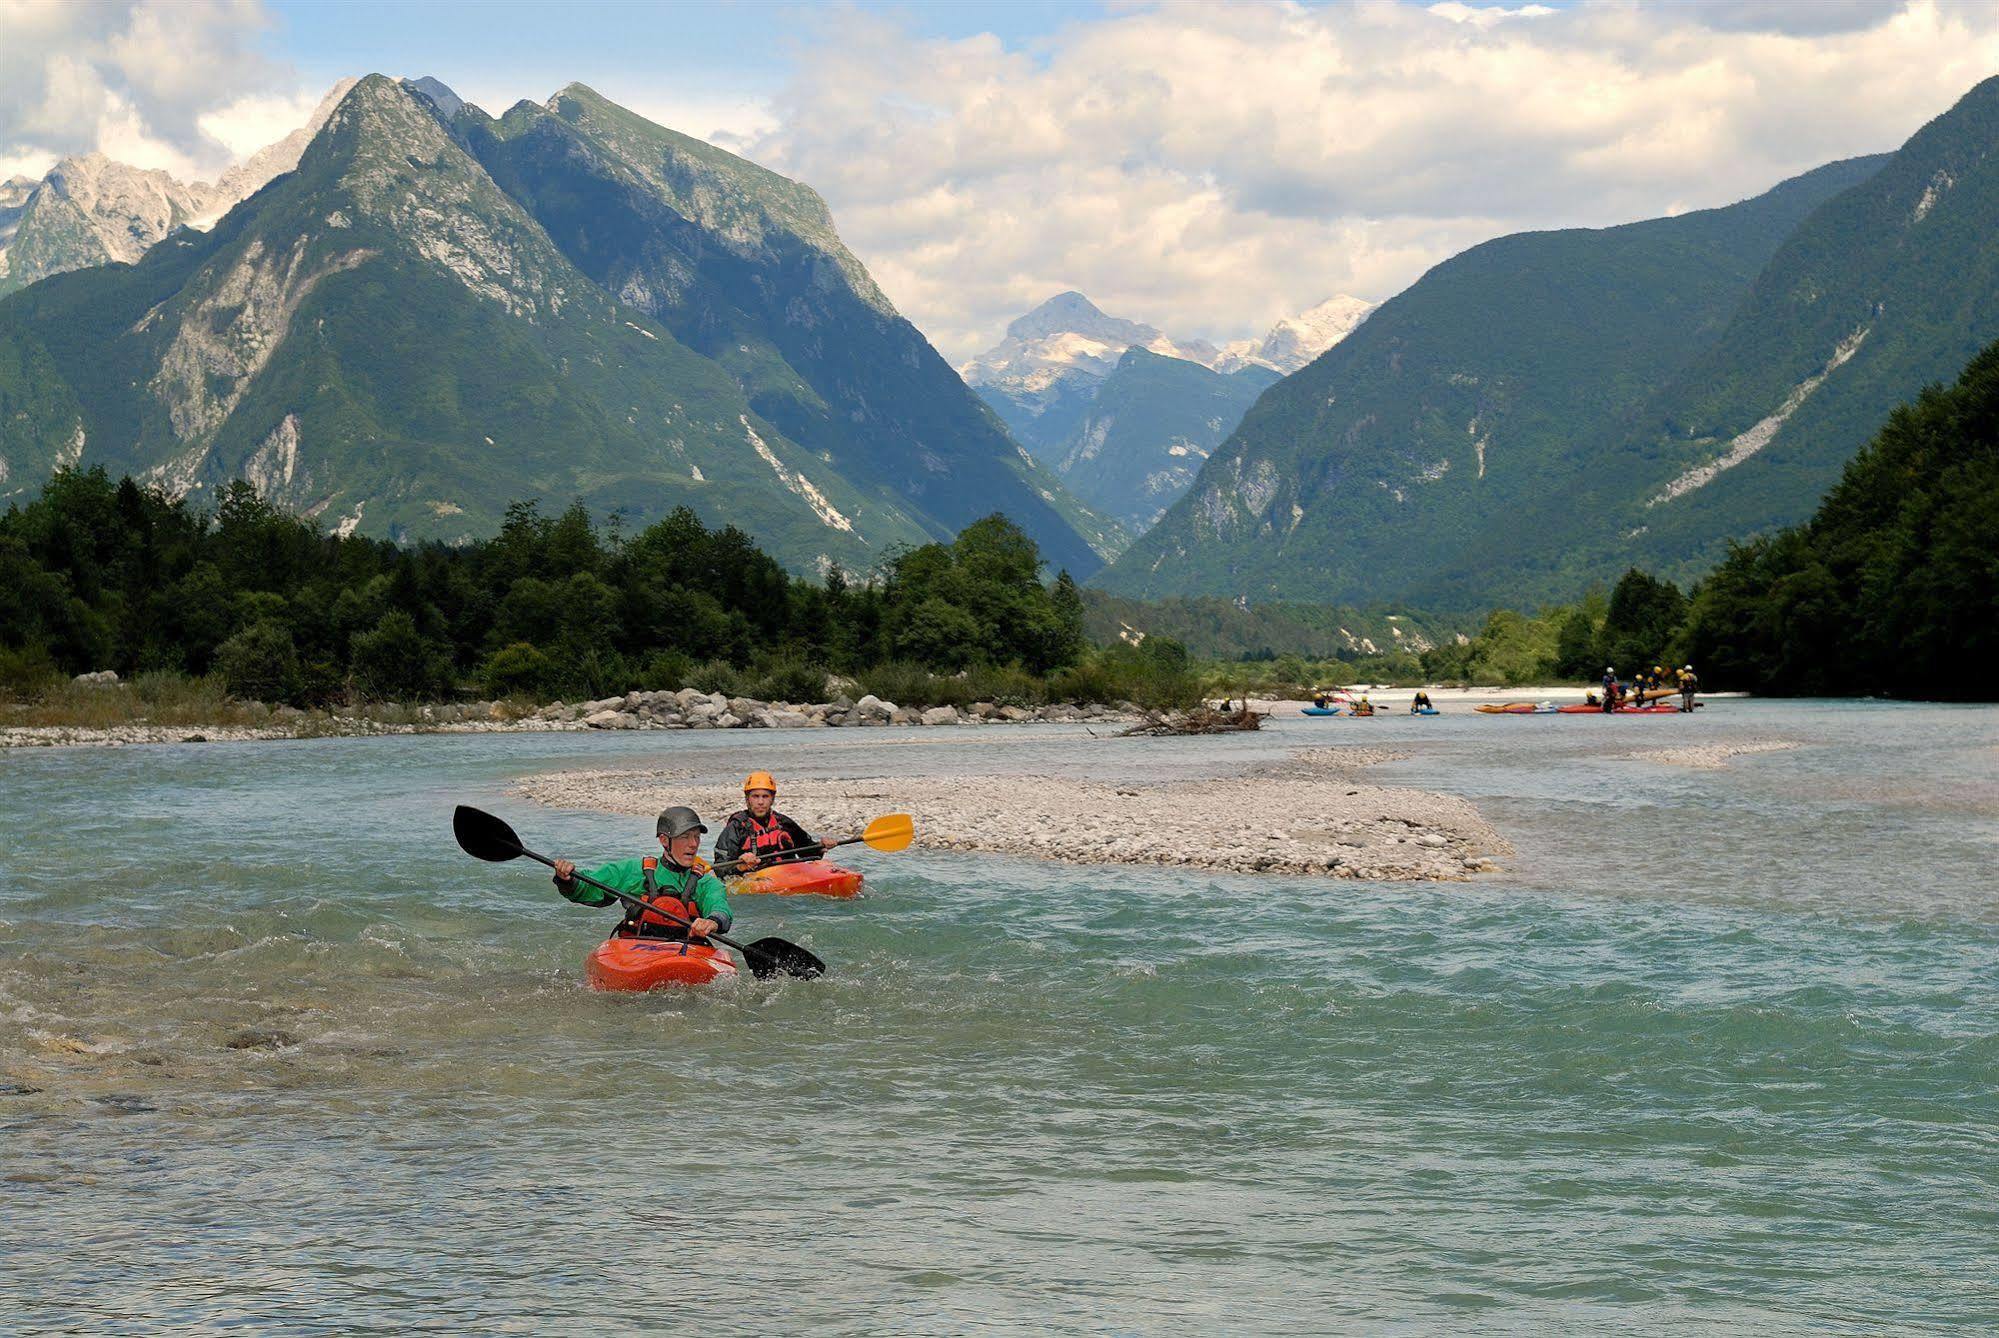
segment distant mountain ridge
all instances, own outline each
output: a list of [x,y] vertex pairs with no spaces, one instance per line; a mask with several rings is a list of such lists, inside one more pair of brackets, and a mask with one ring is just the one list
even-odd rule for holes
[[1287,374],[1300,368],[1352,331],[1375,306],[1358,298],[1337,296],[1300,315],[1279,321],[1263,338],[1233,341],[1222,349],[1201,339],[1176,339],[1147,324],[1107,315],[1080,292],[1068,291],[1053,297],[1011,322],[1001,343],[959,365],[960,374],[1000,416],[1017,440],[1040,462],[1057,462],[1068,452],[1091,402],[1130,348],[1186,361],[1226,375],[1254,365]]
[[179,232],[134,263],[51,276],[0,301],[0,496],[34,486],[58,466],[99,463],[185,491],[240,477],[330,529],[445,540],[493,532],[510,501],[571,499],[642,522],[684,503],[713,523],[737,523],[794,569],[868,568],[895,545],[943,537],[997,509],[1023,526],[1053,564],[1086,574],[1101,560],[1076,525],[1112,535],[1020,454],[999,424],[841,246],[824,205],[810,189],[635,116],[577,84],[493,119],[432,81],[405,85],[376,74],[354,86],[286,174],[206,233]]
[[1190,361],[1162,356],[1133,344],[1101,384],[1055,464],[1056,473],[1075,494],[1095,510],[1118,519],[1134,534],[1144,533],[1191,483],[1201,466],[1262,392],[1279,379],[1278,372],[1253,362],[1232,373],[1221,373]]
[[1150,526],[1190,483],[1196,471],[1266,387],[1347,336],[1374,306],[1352,297],[1336,297],[1301,315],[1278,322],[1263,339],[1238,340],[1220,349],[1203,340],[1175,340],[1152,326],[1106,314],[1078,292],[1057,295],[1012,322],[1000,344],[960,366],[961,373],[1037,461],[1053,470],[1083,502],[1137,534]]

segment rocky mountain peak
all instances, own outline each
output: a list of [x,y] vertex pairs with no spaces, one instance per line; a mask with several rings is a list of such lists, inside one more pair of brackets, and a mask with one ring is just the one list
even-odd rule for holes
[[55,273],[111,262],[133,263],[177,226],[206,229],[230,209],[282,174],[295,170],[308,143],[356,81],[349,79],[338,82],[321,101],[306,125],[226,171],[216,183],[181,182],[165,171],[136,168],[96,153],[63,159],[41,182],[18,176],[0,187],[0,294]]
[[1062,334],[1078,334],[1104,342],[1123,345],[1146,344],[1160,337],[1160,331],[1148,325],[1107,315],[1083,294],[1072,290],[1054,296],[1009,324],[1006,334],[1007,339],[1024,341],[1043,339]]
[[454,117],[466,104],[449,87],[435,77],[426,75],[413,80],[403,80],[404,87],[422,96],[435,106],[446,121]]

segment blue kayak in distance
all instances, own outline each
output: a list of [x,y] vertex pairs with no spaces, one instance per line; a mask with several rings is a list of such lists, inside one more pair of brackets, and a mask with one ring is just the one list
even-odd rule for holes
[[1323,708],[1315,706],[1307,706],[1300,709],[1305,716],[1325,717],[1338,716],[1344,713],[1340,710],[1332,708]]

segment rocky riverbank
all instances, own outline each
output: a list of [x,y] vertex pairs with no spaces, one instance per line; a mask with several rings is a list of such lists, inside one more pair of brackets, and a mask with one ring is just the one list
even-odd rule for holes
[[[1023,723],[1128,724],[1142,717],[1130,706],[1056,704],[1030,708],[986,702],[921,709],[902,706],[871,695],[803,705],[685,690],[635,693],[572,704],[558,702],[536,709],[509,700],[417,706],[383,705],[344,711],[304,711],[292,707],[232,702],[227,723],[157,723],[141,719],[109,724],[7,724],[0,717],[0,747],[119,746],[166,743],[219,742],[420,733],[871,727],[910,726],[978,726]],[[115,678],[101,690],[116,691]]]
[[[1357,769],[1392,756],[1330,747],[1305,750],[1289,761],[1250,772],[1138,784],[1045,775],[904,774],[807,780],[787,789],[787,810],[814,831],[852,833],[883,812],[908,811],[915,816],[920,847],[1002,853],[1093,865],[1133,864],[1390,881],[1465,881],[1513,850],[1466,799],[1418,790],[1363,785],[1351,778]],[[651,817],[668,804],[688,803],[704,814],[721,815],[740,806],[740,795],[727,783],[680,771],[631,769],[556,772],[533,777],[517,786],[518,793],[543,804]]]

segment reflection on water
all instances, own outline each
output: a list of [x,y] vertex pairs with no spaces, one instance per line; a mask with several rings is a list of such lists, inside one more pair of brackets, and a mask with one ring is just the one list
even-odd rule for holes
[[[1999,711],[1878,705],[1729,703],[1698,719],[1283,720],[1260,736],[1194,741],[1098,740],[1067,730],[729,736],[476,736],[0,755],[0,1311],[42,1326],[563,1326],[691,1325],[952,1331],[1007,1322],[1075,1332],[1199,1323],[1286,1333],[1372,1326],[1898,1328],[1998,1323],[1999,903],[1992,876]],[[1470,795],[1519,848],[1505,873],[1468,886],[1377,886],[1064,866],[967,855],[866,856],[873,895],[859,904],[746,900],[742,929],[800,940],[834,965],[833,979],[632,999],[583,992],[578,964],[607,917],[562,903],[537,867],[476,865],[450,844],[449,808],[464,801],[510,813],[532,845],[595,857],[642,847],[642,822],[526,808],[506,790],[529,771],[627,762],[733,778],[754,758],[786,777],[788,804],[809,818],[811,777],[957,767],[1146,780],[1346,741],[1410,752],[1370,778]],[[1693,740],[1795,739],[1807,746],[1697,773],[1628,756]]]

